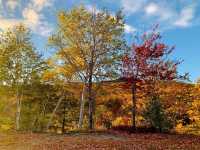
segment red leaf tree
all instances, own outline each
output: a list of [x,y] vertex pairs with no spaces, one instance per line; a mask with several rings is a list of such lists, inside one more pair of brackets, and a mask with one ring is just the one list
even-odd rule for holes
[[169,55],[173,52],[174,48],[175,47],[170,47],[165,44],[166,43],[161,42],[161,36],[159,32],[157,32],[157,27],[153,28],[151,32],[145,33],[140,37],[140,44],[138,44],[134,43],[131,50],[130,54],[128,54],[124,55],[122,62],[123,62],[122,69],[122,77],[126,82],[126,88],[130,88],[131,86],[132,94],[132,127],[135,132],[136,126],[136,101],[137,103],[136,93],[138,89],[139,88],[137,83],[140,82],[150,85],[151,88],[148,89],[152,92],[149,93],[152,93],[156,91],[154,89],[156,81],[163,80],[167,81],[172,80],[174,80],[179,78],[182,76],[179,76],[177,70],[177,66],[182,62],[180,61],[169,60]]

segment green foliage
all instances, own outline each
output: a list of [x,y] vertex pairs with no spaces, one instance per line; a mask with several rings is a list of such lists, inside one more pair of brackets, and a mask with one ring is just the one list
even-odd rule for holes
[[40,82],[41,77],[43,72],[46,68],[46,64],[41,57],[36,51],[31,40],[31,33],[29,29],[27,28],[22,24],[21,24],[12,28],[2,32],[0,38],[0,52],[1,50],[0,57],[0,85],[6,85],[3,87],[10,87],[10,88],[15,96],[15,103],[17,104],[16,115],[16,129],[19,130],[20,128],[21,106],[23,105],[23,101],[25,96],[24,91],[28,86],[31,88],[35,81],[36,82]]
[[2,32],[0,39],[0,66],[1,82],[3,82],[11,86],[19,86],[23,84],[27,84],[31,82],[30,80],[34,79],[40,72],[44,66],[44,63],[40,57],[40,55],[36,52],[32,42],[31,41],[31,35],[30,30],[23,25],[21,25],[23,24],[16,26],[12,29]]
[[1,131],[5,132],[13,129],[14,128],[13,113],[12,109],[11,109],[12,107],[13,106],[9,104],[7,100],[8,97],[9,99],[9,96],[5,96],[5,93],[4,96],[1,92],[0,99],[0,131]]
[[169,121],[167,120],[167,116],[166,116],[161,103],[160,104],[160,100],[158,96],[153,96],[150,101],[146,108],[146,109],[143,114],[144,118],[149,122],[151,126],[155,128],[161,132],[166,131],[168,131],[171,126],[170,125]]

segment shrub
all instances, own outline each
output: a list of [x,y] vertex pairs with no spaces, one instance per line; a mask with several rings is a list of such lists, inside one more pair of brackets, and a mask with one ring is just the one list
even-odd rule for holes
[[150,101],[147,105],[146,109],[143,114],[143,117],[149,122],[151,126],[160,132],[165,132],[170,131],[168,130],[172,127],[166,116],[163,108],[161,102],[160,104],[160,100],[158,96],[153,96]]

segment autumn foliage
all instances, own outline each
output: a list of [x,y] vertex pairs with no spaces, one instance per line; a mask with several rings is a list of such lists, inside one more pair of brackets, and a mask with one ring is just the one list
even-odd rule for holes
[[[164,149],[173,148],[167,145],[169,142],[177,146],[175,148],[181,149],[188,144],[194,144],[199,143],[199,138],[195,138],[192,142],[190,137],[157,133],[158,132],[164,132],[176,134],[179,133],[200,135],[200,82],[195,83],[191,83],[187,79],[187,74],[179,75],[178,68],[183,61],[179,60],[174,60],[172,56],[175,47],[168,46],[162,39],[158,26],[137,37],[130,47],[124,37],[125,20],[121,10],[114,15],[108,11],[89,10],[83,6],[79,6],[67,11],[60,11],[58,14],[58,25],[57,29],[48,39],[48,48],[53,51],[48,58],[40,56],[31,40],[31,31],[23,25],[16,26],[6,31],[2,31],[0,35],[0,132],[6,132],[11,131],[16,133],[10,136],[22,135],[25,144],[29,143],[32,137],[33,140],[40,139],[46,144],[48,140],[45,135],[36,134],[32,132],[60,133],[64,134],[69,133],[69,137],[61,137],[65,140],[58,140],[52,136],[50,141],[57,146],[66,142],[67,148],[75,144],[75,148],[90,148],[87,144],[91,145],[92,147],[104,149],[113,147],[117,144],[122,145],[122,150],[127,148],[123,145],[133,146],[137,145],[139,140],[139,149],[154,149],[153,145],[157,144],[156,149],[163,149],[162,144],[164,144]],[[16,131],[31,132],[31,137],[26,137],[29,135],[17,133]],[[6,135],[0,134],[0,150],[2,141],[3,143]],[[81,133],[89,134],[82,137],[86,139],[85,142],[79,137]],[[77,137],[70,137],[71,132],[79,135]],[[146,134],[147,132],[157,134]],[[150,148],[148,142],[152,143]],[[156,139],[162,143],[157,143]],[[35,146],[43,145],[40,143]],[[101,139],[100,145],[98,139]],[[176,138],[175,141],[170,138]],[[101,131],[100,135],[97,131]],[[119,137],[119,141],[115,140]]]
[[134,43],[133,45],[130,53],[125,55],[123,58],[122,74],[122,78],[126,80],[127,85],[131,87],[132,89],[132,117],[133,121],[132,125],[134,129],[135,127],[136,107],[136,93],[138,89],[139,88],[138,83],[146,84],[147,85],[148,83],[148,88],[146,89],[148,92],[150,97],[156,94],[156,87],[155,85],[157,81],[169,81],[180,78],[179,77],[177,71],[177,67],[180,63],[180,61],[174,61],[169,59],[169,55],[173,52],[174,47],[170,47],[168,46],[164,43],[160,41],[161,37],[160,33],[156,30],[158,26],[154,27],[152,31],[153,32],[145,33],[140,37],[141,43]]

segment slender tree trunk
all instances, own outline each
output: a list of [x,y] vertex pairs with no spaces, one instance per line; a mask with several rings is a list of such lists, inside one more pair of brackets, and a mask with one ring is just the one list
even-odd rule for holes
[[20,125],[21,111],[21,99],[19,91],[19,89],[17,89],[16,99],[17,103],[17,107],[16,116],[16,130],[19,130],[20,129]]
[[89,129],[93,129],[93,111],[94,105],[93,107],[94,103],[92,95],[92,75],[90,75],[88,85],[89,83],[88,88],[88,93],[89,99],[88,97],[89,103],[89,120],[88,118],[89,125]]
[[61,96],[56,105],[56,106],[53,111],[49,121],[47,125],[47,130],[48,130],[52,122],[53,118],[54,117],[57,110],[61,103],[63,99],[63,96]]
[[66,107],[66,103],[64,103],[63,112],[63,117],[62,128],[62,132],[64,135],[65,131],[65,124],[66,118],[65,120]]
[[78,128],[82,128],[83,120],[84,112],[85,98],[84,100],[85,88],[85,83],[84,83],[81,95],[80,105],[80,109],[79,120]]
[[136,85],[135,81],[134,81],[131,88],[132,90],[132,128],[135,133],[136,130]]
[[17,106],[16,119],[16,130],[19,130],[20,128],[20,123],[21,109],[21,101],[19,97],[17,100]]

